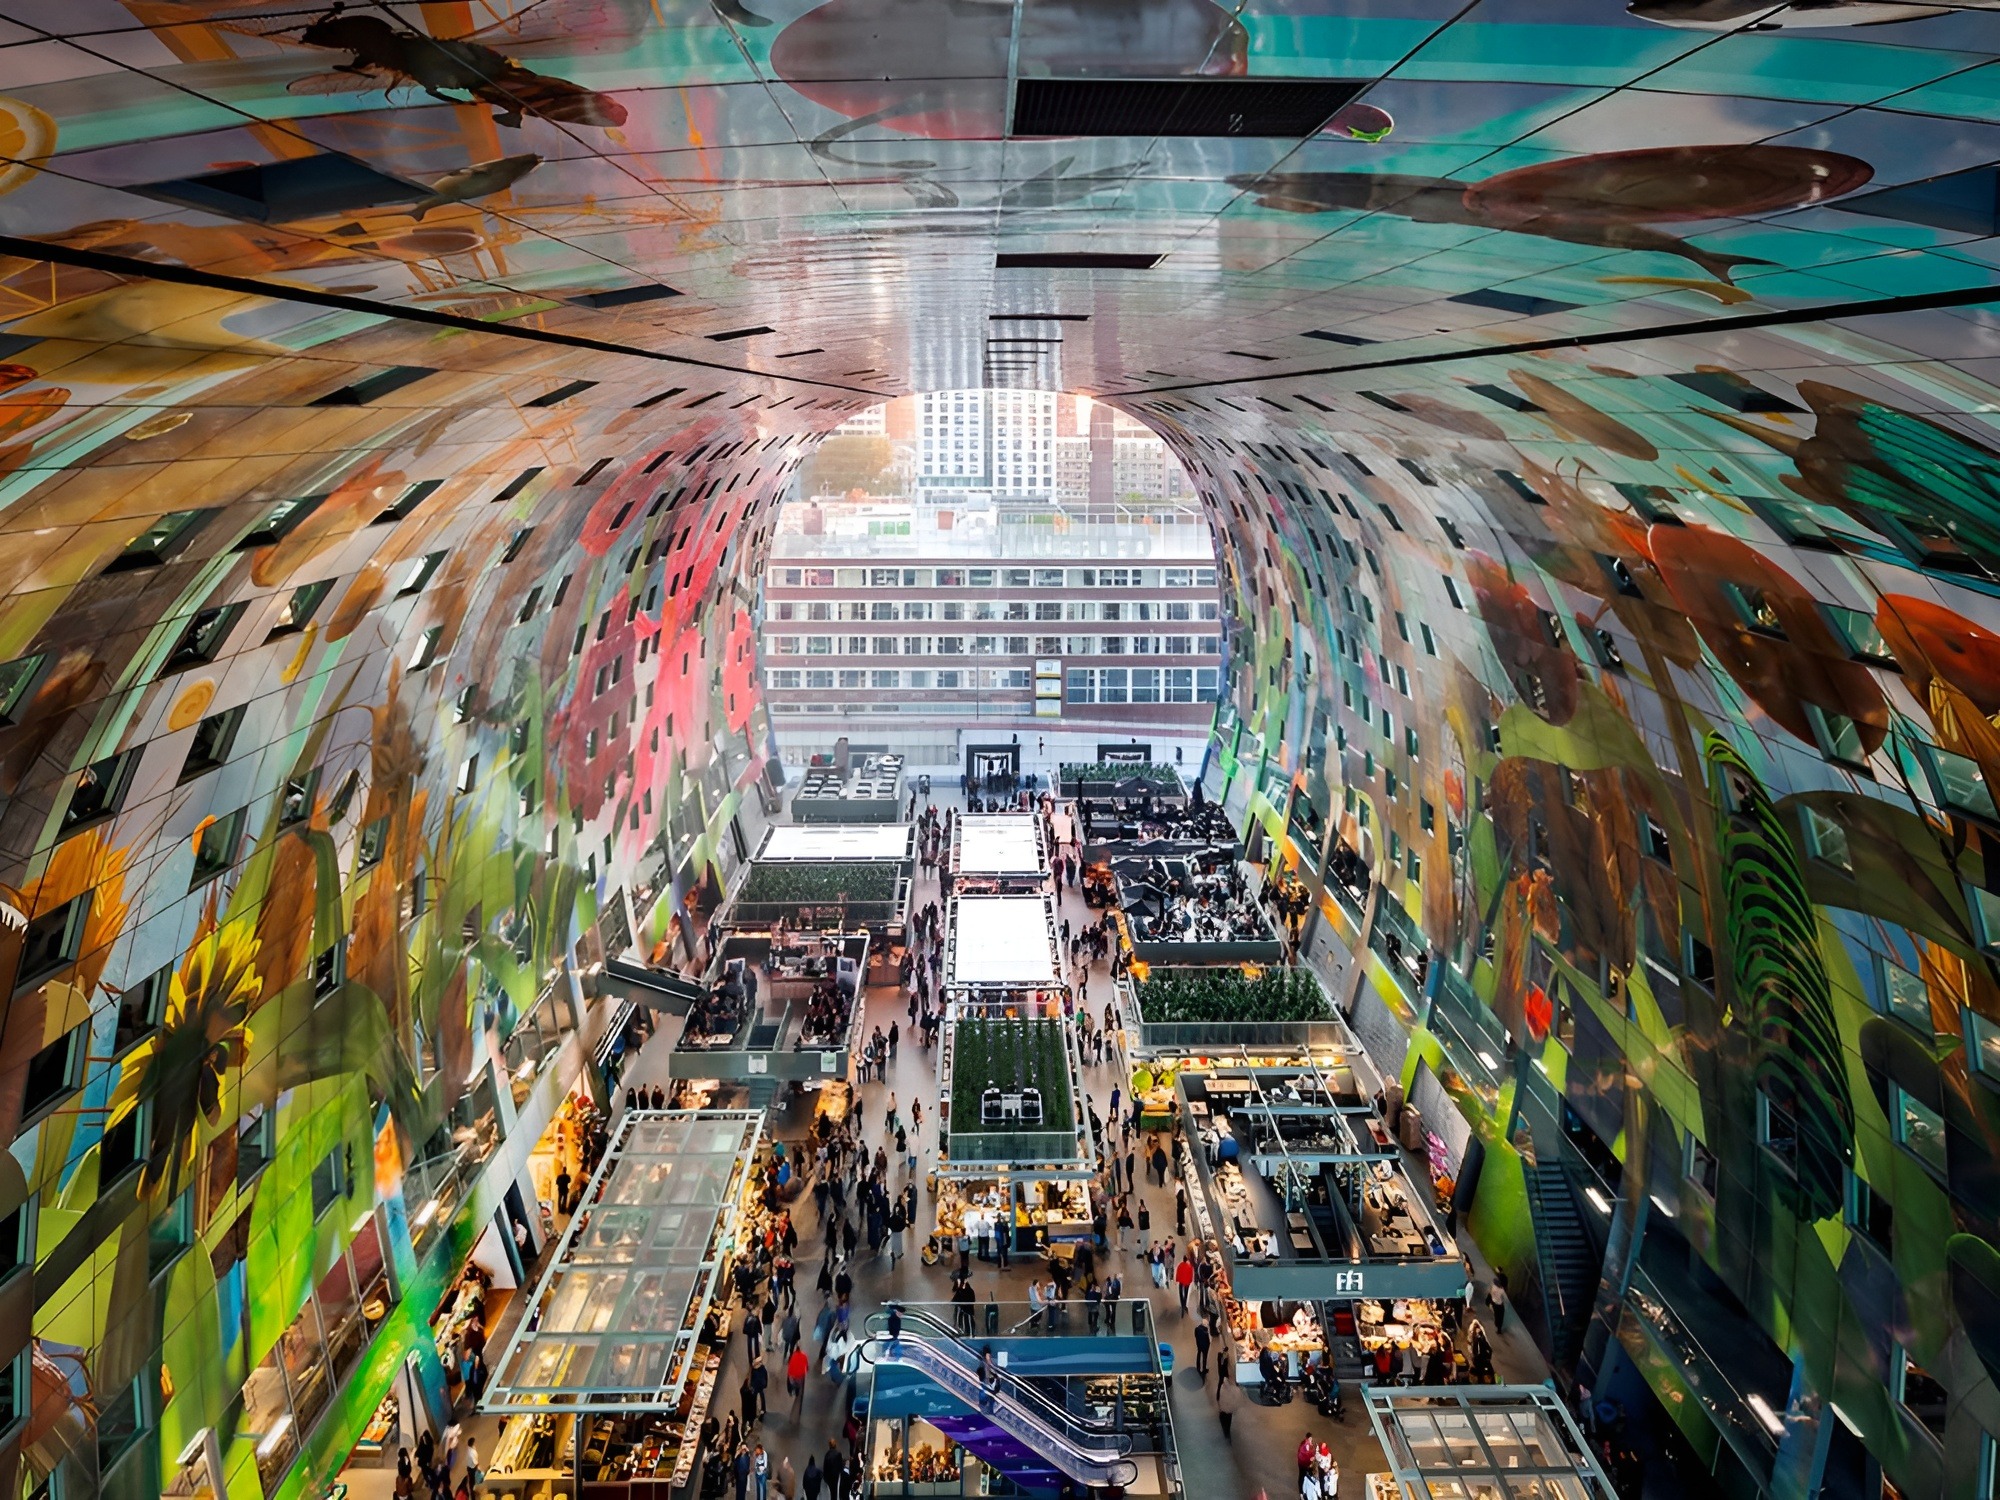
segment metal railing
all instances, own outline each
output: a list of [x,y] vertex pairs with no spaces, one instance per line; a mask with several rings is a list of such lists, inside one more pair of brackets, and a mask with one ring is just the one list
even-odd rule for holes
[[980,1354],[946,1323],[914,1308],[903,1311],[904,1323],[922,1325],[923,1335],[904,1333],[892,1340],[886,1332],[888,1313],[873,1314],[863,1326],[870,1336],[862,1347],[862,1357],[870,1363],[889,1362],[904,1364],[928,1377],[973,1411],[988,1415],[1031,1449],[1052,1460],[1058,1468],[1083,1483],[1128,1486],[1138,1477],[1138,1466],[1130,1457],[1132,1434],[1067,1411],[1023,1379],[998,1368],[982,1372]]

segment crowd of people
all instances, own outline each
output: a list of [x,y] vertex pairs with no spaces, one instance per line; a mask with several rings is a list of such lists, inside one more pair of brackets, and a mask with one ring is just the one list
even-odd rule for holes
[[[866,1482],[865,1435],[851,1400],[867,1346],[885,1327],[857,1307],[857,1279],[873,1288],[926,1240],[931,1207],[925,1166],[938,1124],[928,1091],[899,1102],[895,1079],[901,1040],[932,1048],[942,1019],[946,907],[932,898],[912,912],[899,971],[907,1003],[903,1019],[870,1014],[852,1104],[845,1114],[816,1113],[809,1135],[767,1164],[760,1184],[759,1228],[737,1257],[731,1287],[733,1403],[718,1396],[702,1427],[702,1500],[843,1500],[853,1500]],[[1195,1350],[1194,1371],[1226,1441],[1244,1404],[1225,1315],[1226,1272],[1192,1223],[1184,1171],[1189,1146],[1178,1127],[1143,1129],[1139,1101],[1123,1094],[1116,1008],[1088,1004],[1093,965],[1120,958],[1114,917],[1058,925],[1074,1002],[1070,1009],[1085,1068],[1110,1070],[1086,1079],[1083,1100],[1100,1154],[1089,1194],[1090,1241],[1048,1256],[1026,1283],[1026,1308],[1037,1325],[1104,1334],[1143,1327],[1126,1311],[1137,1298],[1150,1298],[1154,1318],[1181,1323]],[[960,1334],[972,1336],[982,1320],[969,1238],[937,1255],[940,1301]],[[1339,1500],[1340,1472],[1327,1445],[1309,1438],[1300,1450],[1300,1500]],[[917,816],[919,858],[927,876],[940,872],[957,814],[931,806]],[[1043,818],[1057,894],[1081,872],[1080,847],[1057,839],[1055,800],[1043,795],[1033,808]],[[1200,877],[1221,884],[1188,894],[1198,899],[1254,901],[1233,864]],[[1475,1372],[1492,1367],[1492,1339],[1467,1309],[1462,1324]],[[453,1468],[437,1461],[448,1445],[429,1441],[430,1462],[409,1464],[419,1478]],[[626,1089],[627,1108],[663,1105],[659,1089]],[[1005,1231],[997,1237],[1001,1272],[1023,1253]],[[823,1446],[806,1415],[832,1410],[834,1427]],[[689,1029],[729,1024],[720,1010],[690,1016]],[[743,1005],[753,1000],[752,979],[738,986]],[[726,983],[710,999],[737,1004]],[[987,1307],[984,1328],[995,1330],[997,1309]],[[845,997],[814,995],[814,1007]],[[462,1451],[455,1425],[449,1447]]]
[[1211,855],[1169,859],[1149,857],[1135,870],[1120,869],[1121,898],[1137,937],[1144,940],[1207,943],[1269,941],[1272,934],[1231,846]]

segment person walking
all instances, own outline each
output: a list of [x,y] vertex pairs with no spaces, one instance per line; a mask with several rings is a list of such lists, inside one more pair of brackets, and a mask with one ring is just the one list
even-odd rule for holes
[[478,1449],[475,1441],[468,1441],[466,1447],[466,1469],[461,1482],[470,1489],[476,1490],[482,1481],[484,1474]]
[[1233,1443],[1232,1426],[1234,1416],[1241,1405],[1240,1389],[1229,1375],[1228,1360],[1218,1360],[1216,1398],[1218,1419],[1225,1441]]
[[804,1349],[795,1345],[787,1359],[786,1370],[788,1390],[792,1396],[792,1409],[795,1417],[801,1412],[809,1361]]
[[1174,1270],[1174,1277],[1177,1287],[1180,1311],[1183,1317],[1187,1313],[1190,1290],[1195,1279],[1193,1261],[1189,1252],[1184,1251]]
[[457,1451],[462,1438],[462,1429],[455,1416],[445,1429],[443,1436],[441,1467],[441,1473],[447,1489],[450,1483],[451,1474],[456,1462]]
[[[752,1471],[754,1476],[757,1500],[768,1500],[770,1457],[760,1442],[755,1448],[752,1459]],[[1306,1500],[1317,1500],[1317,1497],[1306,1497]]]
[[1488,1305],[1494,1319],[1494,1332],[1497,1336],[1504,1328],[1507,1301],[1506,1280],[1505,1273],[1496,1269],[1487,1296]]
[[821,1468],[823,1478],[828,1490],[829,1500],[845,1500],[845,1462],[836,1440],[830,1438]]
[[757,1415],[761,1420],[767,1409],[766,1402],[769,1379],[769,1370],[760,1358],[751,1370],[750,1379]]
[[809,1456],[807,1466],[801,1478],[801,1490],[802,1500],[818,1500],[822,1483],[822,1473],[816,1456]]
[[786,1454],[780,1461],[777,1483],[778,1491],[783,1500],[794,1500],[797,1494],[795,1474],[790,1455]]
[[1201,1381],[1205,1384],[1208,1372],[1212,1335],[1206,1320],[1197,1322],[1194,1334],[1196,1350],[1196,1361],[1195,1370]]
[[746,1500],[750,1476],[752,1467],[750,1453],[747,1445],[739,1441],[732,1462],[735,1500]]

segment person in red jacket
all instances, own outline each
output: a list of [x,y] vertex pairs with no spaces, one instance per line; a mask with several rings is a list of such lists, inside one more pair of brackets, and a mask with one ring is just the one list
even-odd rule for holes
[[788,1388],[792,1396],[794,1415],[798,1414],[802,1408],[803,1396],[809,1364],[804,1348],[800,1345],[794,1348],[787,1362],[786,1371]]
[[1180,1312],[1184,1317],[1187,1313],[1190,1290],[1195,1278],[1194,1267],[1190,1253],[1184,1252],[1175,1269],[1174,1276],[1178,1289]]

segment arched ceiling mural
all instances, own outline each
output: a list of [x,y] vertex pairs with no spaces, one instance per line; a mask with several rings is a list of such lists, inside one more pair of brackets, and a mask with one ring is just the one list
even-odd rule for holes
[[[472,1220],[416,1224],[407,1197],[572,943],[591,929],[672,945],[683,901],[712,886],[766,750],[753,635],[759,550],[792,468],[819,432],[891,394],[988,382],[1090,391],[1150,421],[1178,447],[1225,534],[1233,686],[1213,752],[1232,801],[1324,886],[1324,928],[1364,949],[1358,1014],[1440,1072],[1488,1150],[1472,1224],[1566,1373],[1621,1349],[1702,1451],[1798,1494],[1835,1411],[1904,1494],[1971,1494],[2000,1415],[1998,876],[2000,473],[1993,267],[2000,212],[2000,20],[1982,5],[1704,0],[1245,0],[523,0],[339,7],[224,0],[15,0],[0,21],[0,964],[11,976],[0,1044],[0,1215],[21,1237],[1,1352],[29,1360],[6,1457],[20,1486],[61,1465],[83,1493],[158,1494],[162,1468],[208,1431],[232,1497],[306,1494],[342,1457],[423,1324]],[[1541,1232],[1564,1104],[1645,1255],[1614,1327],[1558,1318]],[[376,1208],[406,1295],[326,1391],[288,1374],[283,1441],[243,1397]],[[1745,1367],[1777,1367],[1781,1436],[1704,1412],[1697,1357],[1675,1343],[1676,1265],[1737,1320]],[[495,1104],[510,1140],[549,1104],[527,1084]]]

